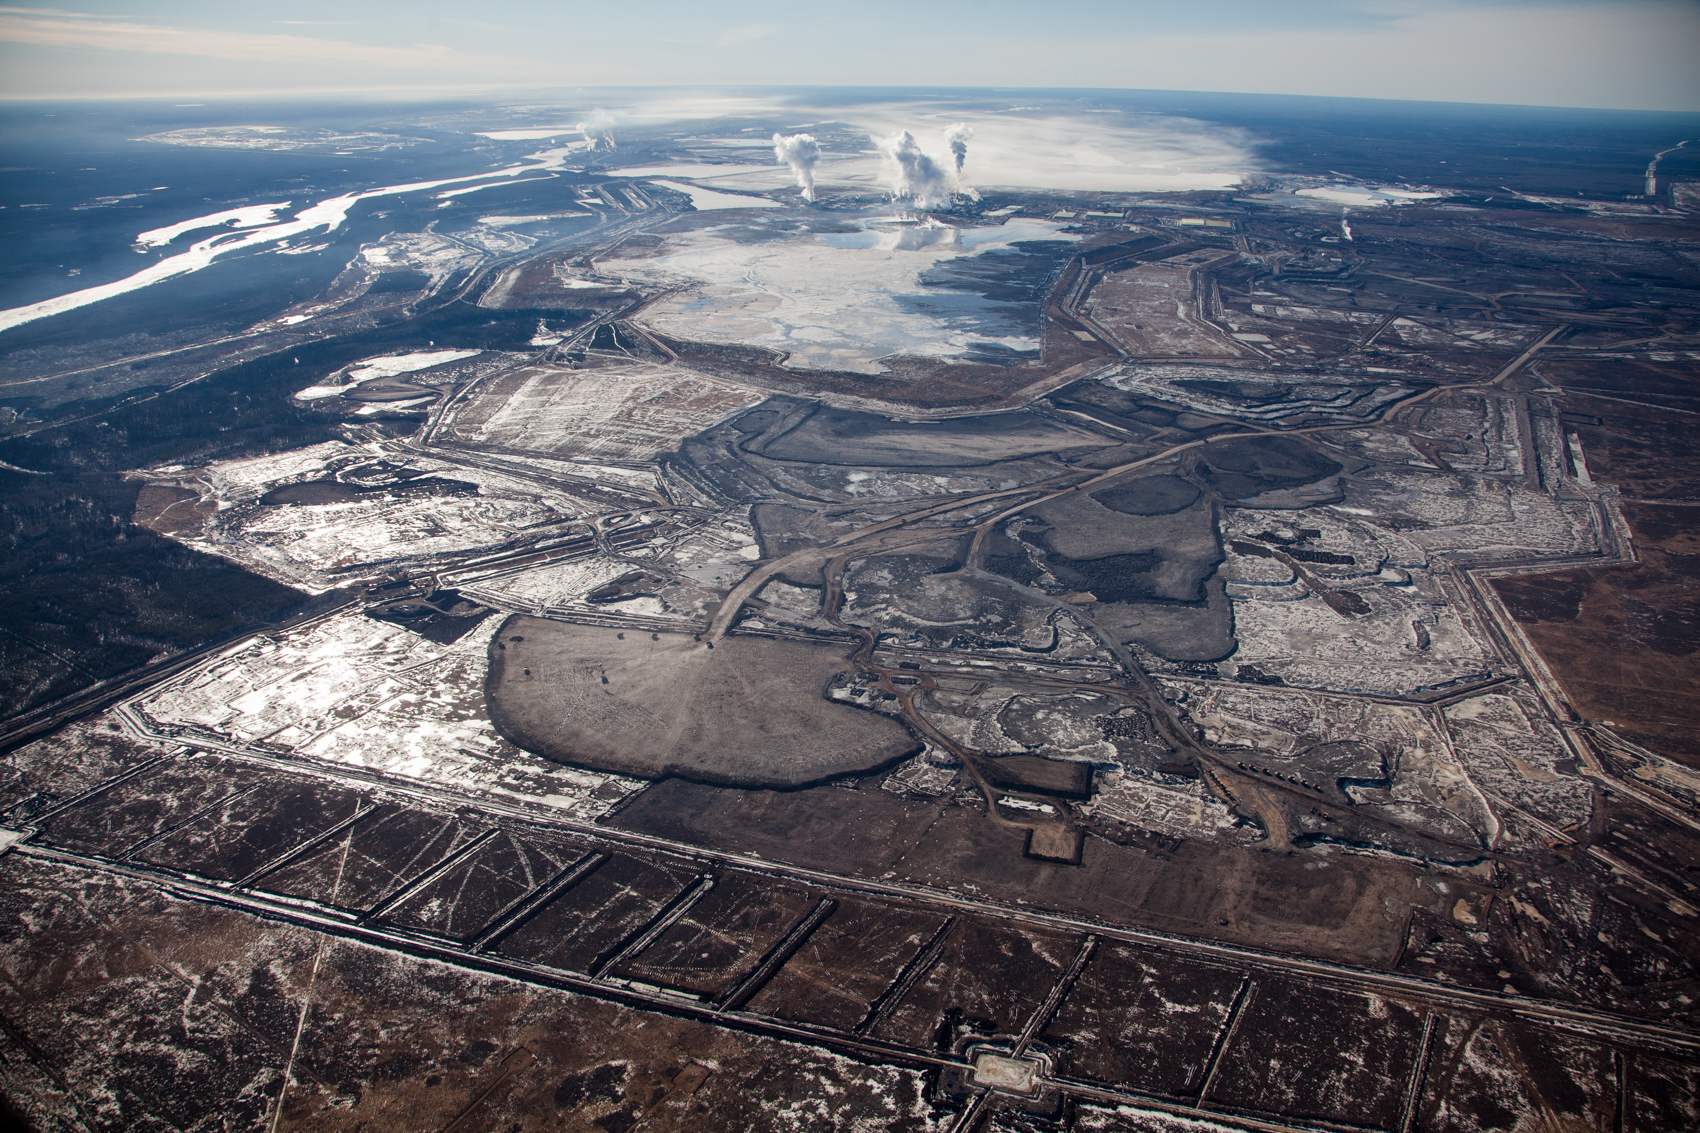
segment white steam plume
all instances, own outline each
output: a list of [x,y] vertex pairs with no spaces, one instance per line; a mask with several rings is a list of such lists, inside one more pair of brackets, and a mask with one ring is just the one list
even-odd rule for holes
[[933,208],[949,205],[956,180],[950,172],[922,150],[912,134],[906,130],[889,137],[871,138],[888,163],[887,177],[894,198],[911,200],[921,208]]
[[814,178],[814,168],[821,155],[821,148],[814,136],[804,133],[787,136],[776,133],[772,136],[775,158],[789,166],[795,175],[805,201],[815,201]]
[[578,123],[577,128],[593,151],[600,150],[615,150],[617,146],[611,132],[612,121],[604,114],[599,112],[591,118]]
[[955,123],[946,129],[944,136],[954,160],[954,171],[957,179],[961,182],[967,151],[967,142],[973,138],[973,129],[964,123]]

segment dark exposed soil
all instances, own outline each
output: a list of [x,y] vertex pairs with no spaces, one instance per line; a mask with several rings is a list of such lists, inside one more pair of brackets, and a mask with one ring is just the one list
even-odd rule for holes
[[404,881],[436,865],[486,828],[457,815],[387,806],[356,823],[347,838],[334,838],[317,850],[264,878],[260,885],[267,890],[358,911],[369,910]]
[[1404,1089],[1417,1054],[1423,1027],[1422,1013],[1410,1006],[1382,998],[1318,991],[1286,980],[1257,980],[1242,1011],[1238,1039],[1222,1065],[1211,1090],[1211,1098],[1232,1107],[1289,1113],[1311,1119],[1388,1129],[1397,1127],[1404,1101]]
[[505,908],[526,894],[548,883],[586,852],[583,847],[554,836],[537,833],[516,834],[504,829],[473,851],[470,857],[455,865],[384,914],[392,923],[453,939],[469,940],[493,921]]
[[1497,580],[1495,587],[1513,617],[1527,624],[1543,622],[1574,622],[1580,613],[1592,581],[1586,574],[1566,572],[1559,574],[1545,574]]
[[[1575,710],[1586,719],[1612,721],[1617,731],[1667,756],[1700,766],[1700,738],[1694,727],[1693,689],[1700,687],[1700,553],[1665,550],[1664,546],[1688,547],[1694,542],[1693,529],[1671,521],[1675,507],[1628,505],[1624,512],[1636,534],[1641,563],[1493,580],[1495,588],[1553,670]],[[1693,511],[1700,520],[1700,508],[1685,508],[1678,519]]]
[[1202,461],[1208,470],[1206,476],[1224,498],[1242,499],[1275,489],[1294,487],[1315,482],[1341,471],[1339,463],[1323,455],[1313,446],[1298,438],[1273,436],[1235,438],[1203,449]]
[[985,464],[1052,451],[1102,447],[1103,439],[1022,411],[920,423],[900,422],[875,414],[821,407],[791,429],[749,449],[770,459],[874,467],[956,467]]
[[257,779],[252,769],[235,763],[226,765],[181,767],[166,765],[108,791],[46,823],[43,829],[58,843],[117,856],[141,841],[181,824],[203,810],[252,786]]
[[[7,856],[0,882],[0,946],[8,971],[3,1042],[10,1084],[32,1068],[26,1049],[12,1042],[20,1034],[85,1108],[66,1107],[70,1128],[183,1129],[219,1125],[308,1131],[477,1128],[613,1133],[640,1125],[644,1133],[690,1133],[713,1128],[833,1133],[847,1122],[904,1133],[931,1131],[919,1072],[862,1065],[812,1049],[616,1005],[315,934],[204,903],[173,900],[154,890]],[[796,1107],[797,1098],[832,1097],[831,1108]],[[51,930],[54,946],[40,949],[40,928]]]
[[616,827],[729,851],[758,853],[764,858],[865,877],[884,877],[955,888],[969,883],[990,898],[1210,938],[1370,963],[1387,963],[1399,950],[1402,930],[1383,902],[1402,908],[1446,905],[1432,890],[1413,884],[1423,868],[1389,859],[1355,857],[1321,871],[1306,868],[1309,858],[1201,841],[1187,841],[1165,847],[1087,839],[1080,866],[1056,865],[1022,857],[1024,832],[990,824],[977,808],[901,799],[881,790],[827,787],[785,792],[731,790],[667,779],[646,790],[610,821]]
[[588,971],[613,954],[630,935],[638,931],[683,890],[691,877],[689,872],[616,854],[509,936],[499,946],[504,954],[575,971]]
[[711,891],[638,956],[621,965],[616,974],[711,997],[723,994],[758,963],[766,951],[808,914],[820,896],[798,887],[746,875],[733,874],[722,877]]
[[1103,1083],[1120,1083],[1159,1094],[1179,1096],[1198,1091],[1219,1030],[1225,1022],[1242,978],[1239,972],[1198,963],[1177,963],[1174,959],[1123,943],[1102,944],[1080,977],[1074,993],[1044,1030],[1044,1039],[1063,1050],[1063,1073]]
[[1092,769],[1089,764],[1022,755],[1012,755],[984,759],[978,765],[983,775],[991,785],[1005,790],[1028,791],[1066,798],[1085,799],[1091,796]]
[[825,699],[827,684],[846,669],[844,646],[730,636],[713,645],[682,634],[640,634],[515,615],[491,639],[486,694],[493,723],[515,745],[559,761],[644,778],[676,775],[729,785],[792,787],[883,767],[919,749],[905,727],[887,716]]
[[270,506],[299,505],[322,505],[350,502],[371,497],[461,496],[478,494],[478,485],[469,482],[435,477],[419,477],[391,484],[369,486],[328,479],[316,480],[284,485],[269,491],[260,497],[259,503]]
[[203,501],[201,492],[179,486],[144,484],[138,494],[132,519],[137,525],[163,535],[192,534],[200,530],[205,520],[216,512],[216,502],[211,500]]
[[937,960],[884,1022],[874,1034],[914,1046],[951,1050],[957,1037],[956,1026],[984,1035],[1017,1034],[1081,945],[1079,938],[1033,931],[1022,931],[962,921],[947,938]]
[[822,923],[774,978],[750,1002],[751,1009],[794,1020],[850,1030],[859,1025],[878,998],[942,925],[943,917],[920,911],[876,903],[841,900],[837,909]]
[[1149,516],[1169,514],[1183,510],[1197,501],[1201,493],[1197,486],[1177,476],[1163,475],[1142,478],[1091,493],[1091,498],[1114,511],[1132,515]]
[[299,784],[277,789],[268,788],[239,796],[138,852],[139,859],[224,880],[239,880],[284,849],[303,843],[355,812],[359,799],[355,791],[340,787]]

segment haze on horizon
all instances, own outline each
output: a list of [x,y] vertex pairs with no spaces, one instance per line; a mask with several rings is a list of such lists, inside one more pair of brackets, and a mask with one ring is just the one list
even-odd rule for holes
[[11,99],[471,93],[591,86],[760,85],[1161,89],[1700,112],[1700,3],[1690,0],[1291,0],[1278,4],[1230,0],[1198,8],[1141,0],[1070,0],[1040,9],[1008,0],[934,0],[921,6],[884,0],[834,5],[747,0],[711,5],[656,0],[636,23],[622,10],[579,2],[497,0],[475,7],[393,0],[305,0],[285,8],[188,0],[90,0],[74,8],[0,6],[0,97]]

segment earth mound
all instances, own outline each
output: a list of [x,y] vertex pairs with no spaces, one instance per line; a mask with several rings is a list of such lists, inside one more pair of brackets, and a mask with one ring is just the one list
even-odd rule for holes
[[560,762],[641,778],[675,776],[728,787],[786,789],[877,769],[915,752],[920,747],[901,723],[873,712],[825,699],[827,685],[846,668],[842,646],[728,636],[711,647],[687,635],[576,625],[515,614],[504,623],[491,642],[485,695],[493,723],[506,738],[525,750]]

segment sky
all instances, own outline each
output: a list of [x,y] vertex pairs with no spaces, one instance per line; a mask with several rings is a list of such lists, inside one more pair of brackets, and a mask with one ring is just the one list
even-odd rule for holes
[[67,8],[0,5],[0,98],[226,97],[367,92],[398,97],[626,85],[754,85],[1103,88],[1244,92],[1647,110],[1700,111],[1700,0],[1131,0],[648,0],[631,4],[569,0],[294,0],[289,6],[229,0],[85,0]]

